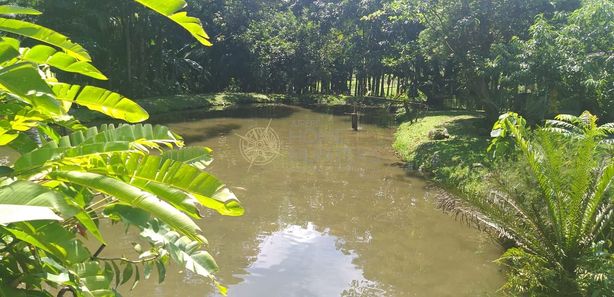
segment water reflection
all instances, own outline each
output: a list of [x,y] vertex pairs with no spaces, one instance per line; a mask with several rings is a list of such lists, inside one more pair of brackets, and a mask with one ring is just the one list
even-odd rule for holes
[[[192,144],[212,147],[216,160],[209,170],[232,187],[247,210],[243,217],[222,217],[210,211],[205,213],[206,218],[199,222],[211,244],[209,248],[222,269],[218,275],[221,282],[229,287],[229,296],[479,296],[491,294],[502,284],[502,275],[493,261],[500,253],[499,248],[478,232],[463,225],[436,209],[433,204],[433,190],[427,190],[424,180],[407,175],[397,164],[398,160],[390,149],[394,128],[364,123],[361,132],[352,131],[346,116],[283,106],[284,116],[279,118],[275,107],[237,110],[237,114],[198,114],[202,120],[180,121],[181,114],[169,125],[180,134],[188,136]],[[188,273],[177,274],[177,268],[171,268],[164,284],[154,285],[155,281],[146,282],[125,296],[171,296],[200,297],[217,295],[212,285]],[[251,166],[241,155],[238,136],[255,127],[266,127],[270,122],[282,142],[282,154],[266,166]],[[110,253],[122,253],[131,249],[128,242],[116,250],[104,251]]]
[[306,297],[315,296],[339,296],[356,290],[353,286],[359,289],[369,283],[362,275],[362,271],[351,262],[357,257],[353,252],[342,253],[337,247],[339,239],[327,233],[326,229],[321,233],[311,222],[305,226],[291,225],[281,230],[261,238],[259,246],[260,251],[255,262],[248,269],[242,283],[229,287],[229,296],[302,296]]

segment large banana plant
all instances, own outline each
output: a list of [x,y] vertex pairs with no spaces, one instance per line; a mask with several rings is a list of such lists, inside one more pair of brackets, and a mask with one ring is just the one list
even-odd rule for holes
[[[160,282],[165,278],[165,266],[170,259],[197,274],[211,279],[225,293],[212,275],[219,269],[210,254],[205,251],[207,242],[195,220],[201,218],[203,208],[212,209],[223,215],[236,216],[243,214],[243,209],[234,194],[216,178],[205,171],[212,160],[211,150],[203,147],[185,147],[181,137],[162,125],[137,124],[148,119],[148,113],[132,100],[120,94],[94,86],[78,86],[58,81],[53,71],[64,71],[103,80],[108,78],[93,65],[89,54],[84,48],[57,32],[14,16],[41,14],[34,9],[0,4],[0,70],[0,145],[9,147],[20,155],[15,160],[0,167],[0,296],[53,296],[52,291],[62,296],[68,291],[77,296],[118,296],[117,287],[133,279],[133,288],[142,276],[147,279],[156,268]],[[136,257],[132,259],[104,255],[105,238],[98,228],[103,221],[119,222],[138,228],[142,239],[149,242],[149,246],[135,245]],[[184,0],[134,0],[167,17],[183,27],[204,45],[211,45],[198,19],[186,16]],[[70,114],[74,104],[129,123],[87,128]],[[100,242],[100,248],[92,252],[82,241],[89,236]],[[41,43],[28,47],[21,45],[24,37]]]

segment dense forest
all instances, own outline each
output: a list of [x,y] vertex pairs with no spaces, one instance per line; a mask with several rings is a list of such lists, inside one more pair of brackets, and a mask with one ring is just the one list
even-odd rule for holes
[[614,120],[614,72],[614,54],[611,46],[614,42],[614,3],[606,0],[505,0],[501,1],[473,0],[446,1],[398,0],[335,1],[329,0],[307,1],[222,0],[188,1],[192,14],[200,18],[212,39],[213,47],[203,47],[176,25],[164,21],[162,17],[130,1],[57,0],[53,1],[37,1],[36,7],[45,13],[37,20],[42,24],[67,34],[90,50],[93,59],[102,71],[112,77],[103,86],[137,98],[184,93],[188,94],[229,91],[295,94],[341,94],[365,96],[383,96],[427,102],[431,109],[450,108],[484,109],[493,117],[506,110],[516,110],[533,121],[561,112],[576,114],[588,109],[605,121]]

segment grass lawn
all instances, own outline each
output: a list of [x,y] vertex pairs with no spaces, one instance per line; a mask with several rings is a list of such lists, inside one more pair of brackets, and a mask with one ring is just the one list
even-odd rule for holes
[[[488,163],[486,151],[489,139],[487,125],[481,113],[447,111],[445,112],[431,112],[414,123],[407,122],[400,125],[395,135],[394,148],[401,158],[409,164],[412,169],[420,171],[430,178],[449,188],[457,189],[461,191],[476,192],[483,188],[481,182],[483,175],[488,172],[484,165]],[[427,133],[434,128],[446,128],[451,137],[441,140],[430,140]]]

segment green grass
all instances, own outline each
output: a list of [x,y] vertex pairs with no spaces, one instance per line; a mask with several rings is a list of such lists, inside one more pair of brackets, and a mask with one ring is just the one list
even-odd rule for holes
[[[485,185],[481,182],[488,171],[487,167],[488,161],[486,150],[488,144],[490,127],[480,113],[456,112],[431,112],[414,123],[408,122],[401,124],[395,135],[394,148],[401,158],[409,164],[411,169],[418,170],[428,177],[446,186],[460,191],[476,193],[482,191]],[[432,140],[428,138],[428,132],[435,128],[446,128],[450,134],[450,138],[442,140]]]

